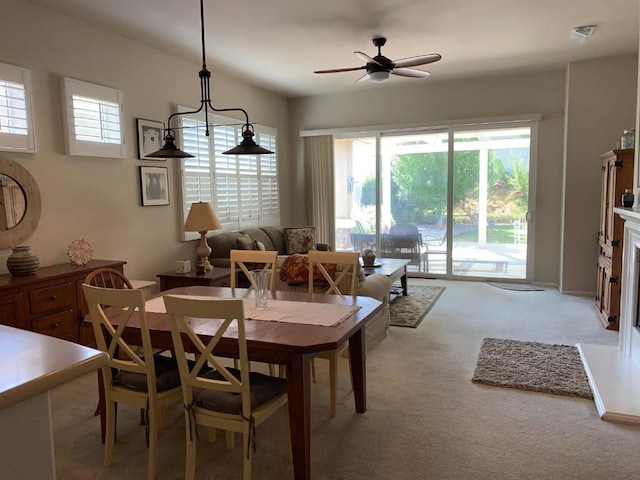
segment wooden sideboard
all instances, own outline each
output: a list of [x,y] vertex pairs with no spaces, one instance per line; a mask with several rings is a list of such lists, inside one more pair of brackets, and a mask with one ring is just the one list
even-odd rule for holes
[[7,325],[56,337],[87,345],[95,344],[90,326],[83,325],[83,317],[88,311],[82,292],[81,284],[89,272],[97,268],[109,267],[123,272],[124,261],[93,260],[86,265],[80,267],[69,263],[40,268],[34,275],[13,277],[9,274],[0,275],[0,324]]

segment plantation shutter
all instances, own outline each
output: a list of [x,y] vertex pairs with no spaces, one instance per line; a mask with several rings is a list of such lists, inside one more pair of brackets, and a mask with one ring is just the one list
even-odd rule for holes
[[[223,155],[224,152],[236,146],[239,134],[238,128],[232,125],[222,125],[213,127],[213,139],[215,151],[214,167],[215,185],[215,196],[214,209],[225,229],[233,230],[240,228],[240,199],[238,193],[238,156]],[[233,120],[224,117],[214,116],[215,121],[221,123],[228,123]]]
[[124,141],[121,125],[121,113],[123,106],[123,92],[111,88],[67,78],[62,78],[62,85],[63,95],[66,105],[64,109],[67,134],[68,153],[72,155],[125,158]]
[[183,159],[182,166],[183,201],[184,216],[185,220],[192,203],[199,202],[212,202],[211,175],[211,165],[210,158],[209,141],[205,134],[204,126],[204,122],[188,118],[182,117],[182,143],[184,151],[195,157]]
[[0,150],[35,152],[35,140],[31,102],[30,74],[29,70],[11,65],[0,63]]
[[271,129],[266,127],[260,127],[260,131],[257,132],[258,142],[262,147],[275,152],[272,154],[260,156],[260,182],[259,186],[260,198],[260,215],[261,225],[280,225],[278,185],[277,174],[277,154],[275,129]]

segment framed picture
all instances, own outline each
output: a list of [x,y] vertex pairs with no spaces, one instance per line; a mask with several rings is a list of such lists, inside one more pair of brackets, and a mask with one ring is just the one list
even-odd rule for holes
[[167,159],[159,158],[150,158],[145,155],[147,155],[161,149],[163,142],[164,123],[145,119],[137,118],[136,121],[137,127],[138,149],[138,159],[159,160],[164,161]]
[[169,205],[168,178],[168,167],[158,167],[140,166],[141,202],[143,207],[144,206]]

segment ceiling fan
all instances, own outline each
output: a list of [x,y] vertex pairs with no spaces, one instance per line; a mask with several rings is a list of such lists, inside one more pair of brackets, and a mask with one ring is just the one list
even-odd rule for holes
[[323,70],[313,71],[318,74],[344,72],[360,70],[366,70],[366,73],[355,82],[357,82],[369,79],[374,82],[382,82],[387,80],[390,74],[407,77],[420,78],[427,77],[431,73],[411,67],[428,64],[438,61],[442,58],[439,54],[430,54],[405,58],[393,61],[382,55],[381,48],[386,44],[387,38],[378,36],[372,39],[374,46],[378,48],[378,53],[374,58],[362,52],[356,51],[354,53],[358,58],[366,62],[366,65],[357,67]]

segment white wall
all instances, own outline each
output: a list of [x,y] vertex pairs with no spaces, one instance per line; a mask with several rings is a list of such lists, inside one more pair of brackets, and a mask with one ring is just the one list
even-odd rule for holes
[[[638,55],[622,56],[569,64],[567,71],[567,118],[565,164],[565,185],[563,214],[562,267],[560,282],[560,290],[566,293],[582,293],[595,291],[595,287],[598,251],[597,246],[597,232],[599,228],[601,181],[601,162],[600,155],[615,148],[624,130],[635,127]],[[624,188],[633,188],[632,184]]]
[[[409,79],[391,79],[397,86],[363,89],[356,85],[350,93],[302,98],[291,101],[291,151],[298,155],[296,176],[297,198],[304,198],[302,163],[300,138],[295,138],[299,131],[329,128],[424,123],[443,121],[540,113],[538,162],[536,175],[538,183],[535,204],[532,208],[535,212],[535,281],[553,284],[558,284],[560,253],[560,203],[562,196],[562,170],[565,72],[560,70],[530,74],[518,74],[443,82],[438,82],[435,75],[424,81]],[[304,220],[305,205],[299,201],[293,213],[294,223]]]
[[[179,172],[177,161],[141,161],[137,159],[135,117],[165,122],[175,104],[199,106],[199,64],[186,62],[149,47],[21,0],[3,0],[3,25],[0,31],[0,61],[31,69],[38,153],[32,154],[0,152],[2,156],[16,160],[35,177],[42,193],[42,217],[35,233],[24,243],[32,245],[43,266],[67,262],[66,247],[75,238],[85,238],[93,245],[95,258],[128,261],[125,271],[130,278],[154,279],[157,273],[175,268],[175,260],[183,258],[195,259],[196,242],[181,242]],[[119,89],[124,92],[124,124],[127,146],[127,159],[104,159],[66,156],[60,94],[60,76],[66,76]],[[282,97],[220,74],[213,65],[209,65],[212,75],[212,95],[214,107],[242,107],[248,111],[251,121],[278,128],[280,172],[283,223],[289,224],[291,199],[287,186],[290,182],[288,112],[287,100]],[[141,207],[137,167],[142,165],[168,166],[170,175],[170,206]],[[6,272],[5,259],[12,251],[3,249],[0,253],[0,272]],[[194,30],[194,43],[199,43],[199,35]]]
[[[595,236],[599,214],[600,180],[599,160],[601,154],[614,147],[623,130],[635,125],[635,103],[638,62],[637,55],[622,56],[572,64],[564,71],[506,75],[439,83],[434,76],[425,82],[397,81],[398,87],[360,89],[355,85],[352,93],[305,98],[291,101],[292,151],[298,155],[296,180],[303,178],[300,141],[295,135],[301,130],[442,121],[538,113],[542,115],[539,130],[536,199],[531,208],[534,212],[535,253],[534,281],[558,285],[566,292],[594,292],[596,283]],[[299,204],[293,214],[295,219],[303,219],[304,205]],[[565,101],[566,105],[566,157],[565,153]],[[566,185],[562,178],[566,172]],[[301,190],[297,197],[303,198]]]

